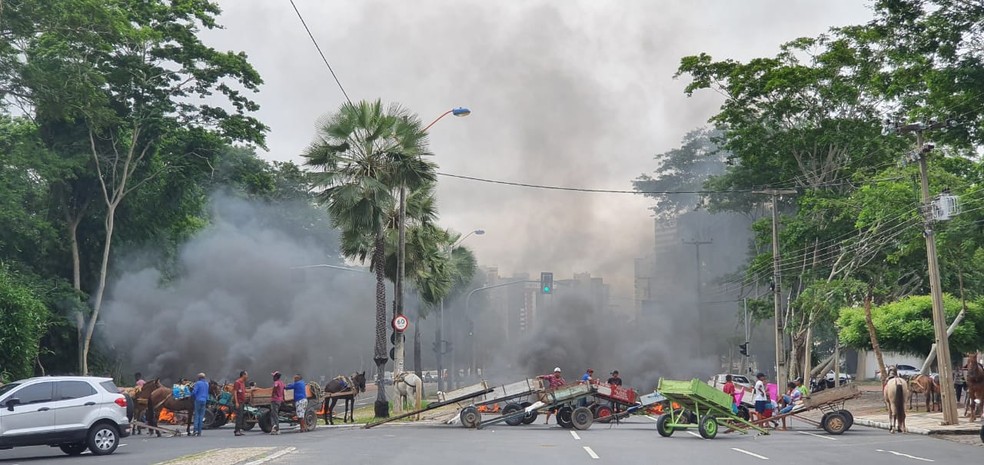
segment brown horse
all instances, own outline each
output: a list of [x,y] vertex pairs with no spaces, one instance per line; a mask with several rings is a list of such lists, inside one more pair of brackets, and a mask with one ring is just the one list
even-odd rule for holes
[[903,432],[907,432],[905,421],[906,414],[905,409],[905,398],[907,397],[909,389],[905,380],[897,376],[897,371],[895,367],[891,367],[888,371],[890,377],[887,381],[883,389],[883,395],[889,414],[890,432],[894,433],[896,431]]
[[[147,423],[151,426],[158,427],[159,408],[163,407],[174,413],[181,412],[186,412],[186,434],[190,436],[194,412],[194,402],[192,398],[188,397],[181,399],[174,399],[172,389],[161,385],[159,378],[146,384],[141,390],[141,396],[146,395],[148,400],[147,409]],[[157,431],[157,437],[161,436],[160,431]]]
[[[324,389],[325,398],[322,408],[324,412],[325,424],[333,424],[333,411],[335,406],[339,399],[345,400],[343,418],[343,423],[350,421],[354,423],[354,415],[355,397],[360,393],[365,392],[366,384],[365,372],[360,373],[354,373],[349,376],[339,375],[327,383]],[[332,394],[346,392],[352,393],[345,395],[332,396]]]
[[976,421],[977,417],[984,406],[984,368],[978,361],[977,353],[970,353],[968,357],[966,380],[967,384],[967,395],[969,406],[970,422]]
[[[131,433],[136,434],[142,434],[143,428],[134,423],[142,420],[141,419],[147,411],[151,393],[156,389],[162,386],[159,378],[145,383],[141,388],[137,388],[133,394],[134,406],[134,413],[132,418]],[[148,422],[149,425],[149,417]]]
[[935,411],[937,406],[941,406],[936,401],[941,391],[938,379],[935,379],[928,375],[920,374],[909,381],[910,394],[909,397],[909,409],[915,411],[913,400],[916,395],[925,397],[926,412]]

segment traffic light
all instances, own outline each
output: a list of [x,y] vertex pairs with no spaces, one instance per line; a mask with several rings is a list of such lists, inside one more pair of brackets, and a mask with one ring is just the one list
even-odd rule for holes
[[541,272],[541,280],[540,278],[541,292],[543,294],[551,294],[553,289],[553,272]]
[[739,346],[741,355],[746,356],[748,356],[748,342],[743,343],[745,344],[740,344]]

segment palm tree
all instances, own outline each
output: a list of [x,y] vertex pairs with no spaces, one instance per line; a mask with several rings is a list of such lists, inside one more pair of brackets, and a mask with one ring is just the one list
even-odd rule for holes
[[319,199],[326,204],[334,226],[340,229],[343,255],[364,262],[368,259],[376,278],[376,302],[374,360],[377,366],[377,398],[374,411],[377,417],[388,417],[388,405],[383,384],[383,373],[387,358],[386,339],[385,241],[388,222],[397,202],[394,192],[402,186],[413,188],[436,181],[435,166],[422,157],[428,154],[426,136],[419,118],[396,104],[384,110],[380,101],[371,102],[361,101],[356,104],[345,104],[318,129],[317,140],[305,151],[306,165],[320,168],[321,172],[314,176],[316,188],[320,188]]

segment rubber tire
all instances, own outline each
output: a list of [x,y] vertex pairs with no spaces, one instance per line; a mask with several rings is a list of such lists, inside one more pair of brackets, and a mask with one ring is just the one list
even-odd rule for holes
[[684,409],[678,409],[674,411],[675,415],[679,416],[679,421],[691,424],[697,424],[698,422],[697,416],[694,413]]
[[983,444],[984,442],[984,425],[982,425],[980,433],[980,438]]
[[215,411],[206,409],[204,413],[203,422],[203,429],[210,429],[214,428],[213,425],[216,421],[215,415]]
[[558,409],[556,416],[558,425],[566,429],[573,429],[573,424],[572,419],[573,409],[568,406],[563,406]]
[[698,426],[698,431],[702,438],[707,439],[714,439],[718,432],[718,426],[716,418],[712,415],[706,415],[700,419]]
[[671,414],[662,414],[657,418],[656,425],[656,429],[660,436],[665,437],[671,437],[674,431],[672,427],[665,425],[671,421]]
[[[600,405],[594,410],[595,419],[606,417],[611,417],[614,413],[613,409],[609,406],[605,405]],[[606,419],[600,421],[606,423],[610,422],[613,418],[608,418]]]
[[846,410],[839,410],[838,412],[845,417],[846,422],[846,426],[844,431],[848,431],[852,427],[854,423],[854,419],[853,415],[850,411]]
[[251,413],[244,413],[243,424],[243,431],[250,431],[256,426],[257,420],[256,415]]
[[135,408],[135,400],[131,396],[127,394],[123,394],[126,402],[126,416],[129,422],[133,421],[134,412]]
[[822,425],[824,430],[831,435],[839,435],[847,430],[847,421],[844,415],[838,412],[831,412],[824,416],[826,417]]
[[77,456],[81,455],[84,451],[88,449],[88,445],[85,443],[76,443],[72,444],[63,444],[59,446],[62,451],[66,454],[70,456]]
[[587,430],[592,424],[594,419],[594,415],[588,407],[579,407],[574,409],[571,415],[572,426],[578,430]]
[[[523,409],[519,404],[515,403],[507,403],[500,412],[503,417],[507,417],[523,410]],[[525,415],[522,416],[517,416],[505,419],[505,423],[510,426],[520,426],[525,418]]]
[[120,435],[116,427],[106,423],[98,423],[89,430],[87,437],[87,446],[91,453],[98,456],[111,454],[118,448],[120,441]]
[[[527,425],[534,423],[538,416],[537,410],[530,410],[523,419],[522,423]],[[532,402],[523,402],[519,405],[525,409],[528,407],[532,406]]]
[[317,409],[313,407],[309,407],[304,414],[304,418],[308,431],[316,429],[318,425]]
[[263,433],[269,433],[273,431],[273,427],[271,410],[263,410],[260,414],[258,419],[258,423],[260,428]]
[[481,414],[476,407],[472,406],[463,408],[458,416],[460,420],[462,425],[467,428],[476,428],[481,421]]
[[741,406],[739,406],[737,416],[743,420],[745,421],[749,421],[750,417],[750,413],[747,407]]
[[220,428],[228,423],[228,415],[224,410],[219,409],[214,411],[214,420],[210,427],[210,428],[215,429]]

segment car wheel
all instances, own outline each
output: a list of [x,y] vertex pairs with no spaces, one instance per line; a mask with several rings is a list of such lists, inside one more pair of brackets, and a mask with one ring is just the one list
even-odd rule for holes
[[99,423],[94,426],[89,430],[87,442],[88,448],[94,455],[107,455],[113,453],[117,448],[119,444],[119,435],[117,429],[109,424]]
[[78,443],[74,444],[64,444],[58,447],[65,453],[70,456],[77,456],[83,453],[89,446],[85,443]]

